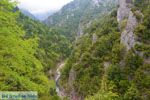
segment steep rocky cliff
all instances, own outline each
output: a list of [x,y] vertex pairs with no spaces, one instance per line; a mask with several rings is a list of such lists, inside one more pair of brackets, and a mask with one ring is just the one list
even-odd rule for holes
[[[144,1],[147,3],[142,3],[142,1],[136,1],[136,2],[132,0],[119,0],[119,7],[117,13],[117,19],[119,26],[119,28],[121,32],[121,44],[123,44],[126,48],[127,52],[128,51],[132,49],[134,49],[134,50],[139,56],[144,57],[143,54],[143,52],[136,51],[134,47],[135,47],[136,44],[140,45],[141,43],[142,45],[141,41],[138,41],[140,37],[137,36],[136,33],[135,34],[137,28],[139,28],[138,26],[143,23],[144,16],[139,8],[138,10],[136,6],[136,4],[137,3],[141,3],[141,6],[147,6],[148,2],[149,4],[148,0]],[[147,63],[150,63],[150,59],[148,58],[147,57],[144,61]]]
[[[119,0],[119,6],[117,14],[117,20],[119,24],[119,27],[121,31],[121,42],[127,49],[128,50],[129,50],[134,47],[136,40],[135,34],[134,33],[135,27],[136,27],[138,23],[136,18],[132,11],[131,12],[132,5],[133,7],[132,0]],[[121,28],[122,26],[122,30]]]
[[[131,100],[146,100],[150,97],[149,90],[150,82],[147,80],[150,80],[150,67],[149,63],[150,49],[149,43],[150,35],[150,27],[149,6],[143,6],[146,0],[118,0],[118,9],[110,13],[108,12],[104,14],[103,19],[102,17],[98,19],[93,22],[90,22],[89,28],[85,31],[83,31],[87,33],[81,35],[77,40],[76,44],[74,45],[72,53],[67,61],[65,66],[62,72],[61,80],[61,84],[65,89],[68,92],[75,98],[71,98],[71,100]],[[87,24],[80,23],[79,26],[85,27]],[[94,5],[101,4],[97,1],[93,0],[95,1]],[[67,87],[70,85],[72,87]]]

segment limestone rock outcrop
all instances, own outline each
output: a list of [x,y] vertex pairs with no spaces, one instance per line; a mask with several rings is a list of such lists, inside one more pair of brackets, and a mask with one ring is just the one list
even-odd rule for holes
[[120,28],[123,21],[126,20],[127,20],[126,23],[123,24],[126,24],[124,28],[125,29],[120,29],[121,33],[121,43],[125,46],[127,50],[129,50],[134,47],[134,46],[136,42],[136,36],[134,34],[135,27],[137,26],[138,22],[131,9],[133,5],[132,4],[132,0],[119,0],[119,6],[117,14],[117,20],[119,25],[119,29]]

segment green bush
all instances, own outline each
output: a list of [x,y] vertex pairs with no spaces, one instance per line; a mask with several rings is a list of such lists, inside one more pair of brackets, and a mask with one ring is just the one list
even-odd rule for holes
[[127,22],[129,20],[125,19],[121,21],[120,25],[120,29],[123,30],[126,28]]
[[124,100],[140,100],[140,97],[139,92],[135,86],[136,85],[132,85],[127,91],[124,96]]

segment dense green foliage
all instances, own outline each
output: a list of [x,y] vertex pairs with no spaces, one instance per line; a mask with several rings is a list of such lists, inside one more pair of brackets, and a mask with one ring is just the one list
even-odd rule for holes
[[26,39],[33,38],[37,36],[39,37],[38,45],[38,49],[36,50],[36,54],[35,54],[38,59],[42,62],[42,66],[43,65],[45,70],[47,71],[47,70],[56,66],[55,64],[61,59],[63,60],[64,59],[70,54],[71,45],[70,43],[63,35],[59,34],[57,30],[51,29],[46,26],[47,25],[42,24],[39,22],[35,20],[30,19],[29,17],[25,16],[24,15],[20,13],[20,15],[17,20],[21,27],[22,26],[24,27],[22,28],[26,31],[26,35],[23,37]]
[[[137,37],[138,42],[132,50],[126,51],[125,47],[120,44],[120,33],[118,29],[118,25],[116,19],[116,10],[109,15],[103,17],[91,24],[89,28],[85,30],[85,35],[78,39],[74,46],[73,51],[64,68],[62,71],[61,84],[65,88],[67,92],[73,89],[77,92],[77,94],[83,97],[86,97],[87,100],[148,100],[150,97],[150,81],[149,83],[150,77],[149,52],[150,48],[149,47],[150,39],[149,35],[150,29],[149,25],[150,25],[149,20],[150,12],[148,2],[145,0],[141,0],[141,2],[134,0],[135,7],[133,8],[134,13],[138,20],[140,22],[134,32]],[[75,73],[75,78],[71,87],[68,87],[70,79],[70,74],[74,69]],[[134,12],[135,9],[142,12]],[[146,4],[148,5],[142,6],[139,4]],[[142,15],[143,17],[136,15],[137,14]],[[96,35],[96,41],[93,39]]]
[[[150,2],[148,2],[148,0],[142,0],[139,2],[140,1],[135,2],[137,8],[134,9],[138,9],[141,10],[141,11],[144,16],[142,19],[142,17],[139,19],[143,21],[137,26],[137,27],[135,31],[136,36],[138,37],[138,42],[139,40],[140,44],[136,44],[135,47],[136,50],[140,52],[143,52],[144,58],[149,58],[150,56],[150,44],[149,46],[150,40],[150,19],[149,15],[150,17],[150,12],[149,8]],[[140,5],[142,4],[143,6]]]
[[[117,58],[119,56],[120,58],[121,54],[117,52],[119,52],[121,48],[121,47],[119,44],[120,39],[119,38],[120,36],[118,32],[117,25],[116,17],[112,15],[110,16],[105,16],[108,20],[101,19],[101,20],[96,21],[94,25],[88,29],[88,33],[89,31],[90,33],[80,38],[77,42],[73,52],[64,69],[62,73],[62,85],[64,85],[63,83],[68,81],[68,76],[70,69],[72,69],[73,68],[76,72],[76,80],[74,80],[74,84],[73,84],[75,88],[78,93],[84,96],[91,95],[99,91],[99,89],[101,86],[102,77],[104,74],[104,68],[103,64],[105,60],[106,62],[112,60],[113,63],[121,61],[119,60],[121,59]],[[95,43],[91,43],[93,42],[92,39],[93,33],[96,34],[98,39],[97,40]],[[120,48],[116,48],[116,47],[120,47]],[[65,88],[68,86],[64,86]]]
[[1,70],[0,74],[1,78],[0,85],[0,89],[1,91],[16,90],[30,90],[39,91],[39,94],[48,94],[49,92],[50,91],[46,88],[50,88],[49,80],[48,79],[43,72],[43,68],[41,63],[34,55],[36,51],[35,51],[38,45],[37,43],[38,39],[38,37],[37,37],[30,39],[22,39],[25,33],[25,32],[17,23],[16,19],[18,15],[18,13],[14,13],[12,12],[13,8],[14,7],[5,0],[4,0],[0,2],[1,5],[5,5],[3,6],[1,6],[0,13],[0,35],[1,33],[0,42],[1,40],[0,49],[0,56]]
[[[112,0],[107,0],[100,6],[92,5],[90,0],[75,0],[69,4],[63,7],[61,11],[48,18],[54,23],[50,23],[51,29],[45,25],[22,14],[19,10],[14,10],[15,4],[8,2],[8,0],[1,0],[0,3],[0,91],[38,91],[39,97],[42,100],[57,100],[61,99],[56,94],[55,87],[55,83],[53,79],[53,71],[58,63],[63,60],[67,59],[60,78],[60,84],[65,91],[69,96],[72,91],[86,100],[149,100],[150,96],[150,66],[149,62],[150,52],[150,17],[149,2],[146,0],[134,0],[132,10],[138,21],[138,24],[134,32],[137,41],[135,47],[128,51],[126,49],[120,42],[120,31],[118,28],[117,17],[117,11],[115,10],[110,13],[107,11],[111,11],[114,3],[109,7],[108,2]],[[73,48],[69,40],[74,40],[79,27],[84,28],[82,30],[85,34],[73,42]],[[123,20],[121,27],[123,30],[126,26],[127,20]]]
[[80,33],[79,31],[83,32],[82,31],[89,26],[87,25],[89,24],[94,20],[98,18],[103,15],[103,14],[108,12],[112,10],[116,4],[116,1],[118,0],[101,0],[100,3],[96,4],[94,0],[73,0],[72,2],[66,5],[58,12],[54,14],[47,19],[45,21],[46,24],[60,31],[60,33],[65,35],[66,36],[71,40],[75,40],[75,36]]
[[58,32],[53,29],[50,29],[46,26],[37,21],[25,16],[15,9],[13,4],[8,2],[8,0],[1,0],[0,3],[0,42],[1,40],[0,47],[0,91],[38,91],[39,97],[43,100],[48,99],[52,100],[56,100],[59,99],[56,95],[55,88],[55,84],[53,80],[52,79],[48,80],[48,75],[46,72],[51,69],[56,67],[56,63],[60,61],[59,60],[63,59],[69,55],[70,49],[71,47],[69,41],[62,35],[58,34]]

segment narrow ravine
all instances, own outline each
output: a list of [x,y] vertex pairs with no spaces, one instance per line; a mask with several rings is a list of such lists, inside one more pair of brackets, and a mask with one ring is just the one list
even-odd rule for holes
[[58,64],[55,75],[55,77],[56,89],[57,95],[62,98],[63,96],[64,98],[64,93],[60,88],[59,81],[61,74],[61,70],[64,66],[64,62],[60,62],[62,63]]

